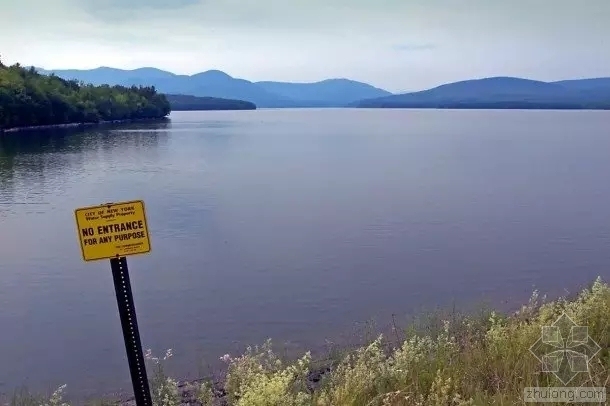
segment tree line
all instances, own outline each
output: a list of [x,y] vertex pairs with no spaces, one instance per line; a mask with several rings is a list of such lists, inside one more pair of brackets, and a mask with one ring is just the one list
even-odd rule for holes
[[256,110],[256,105],[248,101],[210,97],[202,97],[180,94],[167,94],[166,96],[170,103],[173,111],[191,111],[214,110]]
[[171,107],[165,95],[158,93],[154,86],[149,87],[135,86],[130,87],[105,85],[97,86],[73,80],[66,80],[52,74],[48,76],[37,73],[33,67],[26,68],[17,63],[11,66],[5,66],[0,60],[0,129],[20,127],[78,123],[97,123],[103,121],[162,118],[170,113]]

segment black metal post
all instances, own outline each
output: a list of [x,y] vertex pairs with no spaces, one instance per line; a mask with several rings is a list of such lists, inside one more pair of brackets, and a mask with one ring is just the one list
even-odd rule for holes
[[110,260],[120,318],[131,377],[136,403],[137,406],[152,406],[152,402],[141,343],[139,333],[136,314],[127,265],[127,261],[125,257],[109,259]]

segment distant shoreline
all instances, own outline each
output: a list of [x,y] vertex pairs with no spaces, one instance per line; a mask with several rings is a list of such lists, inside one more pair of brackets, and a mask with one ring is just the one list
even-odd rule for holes
[[[584,111],[606,111],[610,110],[610,106],[606,108],[587,108],[583,107],[575,108],[549,107],[497,107],[493,106],[487,107],[457,107],[453,106],[449,107],[438,107],[422,106],[418,107],[408,106],[386,106],[382,107],[378,106],[352,106],[324,106],[290,107],[263,107],[255,109],[260,111],[271,110],[401,110],[484,110],[529,110],[550,111],[554,110],[561,111],[565,110]],[[196,111],[208,111],[206,110],[193,110]],[[187,111],[185,110],[173,110],[176,111]]]
[[11,134],[25,132],[40,131],[58,129],[63,129],[84,128],[116,124],[122,124],[136,122],[156,122],[168,120],[167,116],[160,118],[151,118],[133,119],[115,120],[95,122],[90,122],[70,123],[46,125],[17,127],[9,128],[4,129],[0,128],[0,135],[5,134]]
[[257,106],[251,102],[243,100],[212,97],[202,97],[180,94],[165,94],[170,104],[172,111],[213,111],[236,110],[256,110]]
[[402,109],[406,110],[409,109],[446,110],[529,110],[552,111],[564,111],[568,110],[577,111],[606,111],[610,110],[610,106],[598,107],[564,107],[560,106],[538,107],[526,107],[522,106],[508,107],[486,106],[406,106],[354,106],[350,108],[361,109]]
[[[569,107],[565,106],[533,107],[516,106],[512,107],[482,106],[350,106],[346,107],[317,107],[321,109],[360,109],[381,110],[385,109],[390,110],[416,110],[420,109],[433,110],[527,110],[550,111],[610,111],[610,106],[594,108],[586,107]],[[94,122],[87,122],[56,124],[7,128],[0,128],[0,135],[26,132],[41,131],[57,129],[67,129],[86,128],[116,124],[122,124],[138,122],[159,122],[168,120],[168,116],[157,118],[148,118],[117,120]],[[221,111],[220,109],[205,110],[191,109],[179,109],[174,111]],[[249,109],[223,109],[222,111],[253,111]],[[300,107],[299,109],[312,109],[307,107]],[[277,108],[280,110],[292,108]],[[254,111],[262,109],[255,108]]]

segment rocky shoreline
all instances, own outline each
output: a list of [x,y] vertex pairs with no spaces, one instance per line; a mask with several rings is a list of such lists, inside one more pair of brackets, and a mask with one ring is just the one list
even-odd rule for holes
[[[180,406],[201,406],[201,404],[197,399],[197,389],[201,384],[210,379],[199,379],[195,380],[178,382],[178,392],[180,400]],[[316,390],[320,385],[323,376],[331,371],[331,367],[328,366],[311,371],[308,375],[307,380],[307,387],[312,392]],[[228,406],[227,394],[224,388],[224,380],[213,380],[213,390],[215,397],[214,402],[214,406]],[[135,398],[133,396],[117,402],[117,406],[136,406]]]
[[[199,380],[187,381],[182,381],[178,383],[178,392],[180,400],[180,406],[198,406],[202,404],[197,399],[196,393],[197,387],[203,383],[206,379],[197,379]],[[227,406],[228,402],[226,398],[226,393],[224,389],[224,383],[221,381],[214,381],[213,390],[215,397],[215,401],[214,406]],[[117,403],[117,406],[136,406],[135,398],[132,396]]]
[[95,122],[87,123],[88,122],[58,124],[34,126],[19,127],[0,129],[0,135],[3,134],[16,133],[23,132],[40,131],[56,129],[67,129],[86,128],[100,126],[104,125],[121,124],[137,122],[148,122],[163,121],[167,119],[167,117],[161,117],[157,118],[137,119],[116,120]]

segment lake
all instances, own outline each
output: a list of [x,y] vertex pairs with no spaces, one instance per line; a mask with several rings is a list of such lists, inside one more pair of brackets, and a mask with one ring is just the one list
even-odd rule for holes
[[610,112],[576,111],[536,111],[295,109],[224,112],[174,112],[167,122],[105,127],[84,131],[36,133],[0,136],[0,392],[11,392],[18,384],[44,391],[67,383],[67,393],[88,396],[131,387],[108,261],[82,262],[73,211],[77,207],[142,198],[146,203],[152,253],[128,258],[143,345],[158,354],[171,347],[175,354],[167,368],[179,378],[193,378],[218,363],[218,357],[271,339],[290,353],[325,348],[327,341],[339,341],[370,320],[387,327],[393,313],[402,316],[437,307],[469,307],[483,303],[510,310],[528,299],[534,289],[555,296],[579,290],[599,275],[610,280]]

